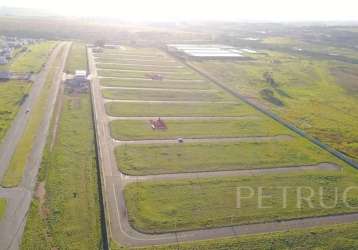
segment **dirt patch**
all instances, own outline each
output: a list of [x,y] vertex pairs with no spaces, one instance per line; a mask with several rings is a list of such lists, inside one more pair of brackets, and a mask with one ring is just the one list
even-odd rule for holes
[[47,218],[49,214],[49,210],[44,206],[44,204],[46,200],[46,193],[45,184],[46,184],[43,180],[43,182],[38,183],[37,188],[36,186],[35,196],[39,201],[39,211],[40,215],[44,218]]

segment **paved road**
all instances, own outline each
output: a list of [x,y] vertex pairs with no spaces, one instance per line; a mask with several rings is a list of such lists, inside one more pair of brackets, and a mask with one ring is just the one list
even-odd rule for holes
[[[293,139],[293,137],[289,135],[277,135],[275,136],[262,136],[244,137],[210,138],[183,138],[185,144],[186,143],[214,143],[235,142],[256,142],[279,141],[285,141]],[[177,139],[159,139],[137,140],[120,140],[112,139],[113,142],[115,146],[121,145],[134,144],[178,144],[178,143]]]
[[[140,246],[170,243],[176,243],[186,241],[210,239],[223,237],[270,232],[289,230],[295,228],[306,228],[315,226],[342,223],[349,223],[353,221],[358,221],[358,214],[351,214],[299,219],[286,221],[236,226],[232,226],[175,233],[155,234],[144,234],[137,231],[130,226],[128,219],[128,214],[123,194],[124,188],[127,183],[140,180],[140,178],[163,179],[167,179],[186,178],[199,175],[216,176],[221,175],[234,174],[231,172],[213,172],[190,174],[183,174],[163,175],[144,177],[133,177],[127,176],[118,171],[114,154],[115,141],[111,138],[109,128],[107,125],[110,119],[106,114],[104,105],[106,100],[102,98],[99,80],[97,76],[95,62],[90,49],[88,50],[90,71],[92,75],[92,81],[91,88],[96,124],[95,123],[99,153],[99,159],[103,180],[103,188],[105,203],[105,207],[108,224],[108,228],[109,234],[112,240],[119,242],[123,245],[134,246]],[[286,168],[269,170],[251,170],[251,172],[243,172],[235,171],[235,174],[261,174],[266,171],[294,171],[306,169],[315,169],[338,170],[337,166],[330,164],[321,164],[313,166],[303,166],[295,170]]]
[[[53,112],[59,87],[63,76],[63,72],[70,46],[70,43],[65,43],[63,42],[55,48],[48,61],[46,66],[38,79],[37,85],[43,86],[45,80],[50,67],[56,58],[57,54],[61,52],[61,48],[65,47],[65,55],[63,58],[61,66],[57,68],[46,112],[37,134],[31,153],[28,160],[23,179],[19,187],[6,189],[2,188],[0,190],[0,197],[4,197],[8,199],[8,204],[5,217],[0,223],[0,249],[5,250],[9,249],[13,250],[17,250],[21,242],[23,232],[26,221],[27,212],[30,207],[34,188],[36,184],[36,180],[42,157],[42,153],[46,143],[49,128],[52,114]],[[15,131],[24,130],[25,124],[23,118],[16,119],[12,125],[19,129]],[[13,134],[14,138],[18,138],[17,133]],[[10,135],[15,132],[9,131]],[[3,168],[8,168],[4,164]],[[19,113],[20,117],[23,114]],[[17,132],[22,134],[24,132]]]

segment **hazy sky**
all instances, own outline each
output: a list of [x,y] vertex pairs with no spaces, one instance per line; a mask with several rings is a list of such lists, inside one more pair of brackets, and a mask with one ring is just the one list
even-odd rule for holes
[[102,0],[98,1],[80,0],[62,0],[58,1],[44,0],[0,0],[0,6],[27,7],[49,10],[65,15],[72,16],[100,16],[115,17],[139,21],[144,20],[158,21],[179,20],[255,20],[288,21],[352,20],[358,20],[358,0],[138,0]]

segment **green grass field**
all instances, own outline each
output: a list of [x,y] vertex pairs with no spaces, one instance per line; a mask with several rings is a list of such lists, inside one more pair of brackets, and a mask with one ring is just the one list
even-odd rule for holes
[[140,145],[123,145],[116,148],[115,152],[117,161],[117,165],[121,171],[129,175],[143,175],[186,172],[217,171],[231,170],[256,169],[286,167],[292,167],[319,163],[324,162],[334,162],[339,163],[335,158],[301,138],[296,138],[288,141],[254,142],[226,143],[214,143],[216,144],[202,143],[166,144]]
[[[303,173],[293,174],[281,174],[250,177],[232,177],[170,181],[134,183],[127,186],[125,193],[126,203],[131,224],[138,230],[149,233],[164,232],[245,224],[324,215],[356,212],[358,208],[356,206],[358,202],[356,198],[358,191],[354,189],[347,193],[347,203],[356,208],[350,208],[345,205],[342,196],[345,188],[356,185],[358,177],[327,171],[322,172],[308,171]],[[242,199],[239,208],[237,204],[237,187],[250,187],[254,189],[254,195],[250,198]],[[313,190],[314,194],[310,202],[298,198],[301,191],[303,197],[307,197],[311,193],[305,188],[300,191],[296,188],[308,186]],[[259,187],[263,187],[262,191],[266,198],[262,200],[262,206],[267,208],[258,208],[258,196],[257,191]],[[325,208],[319,204],[323,201],[328,207],[335,203],[335,197],[331,193],[338,187],[338,194],[337,205],[332,208]],[[247,197],[250,192],[246,189],[242,189],[242,197]],[[282,193],[282,187],[288,187],[285,199]],[[319,195],[319,188],[323,188],[322,201]],[[287,197],[287,202],[283,202]]]
[[6,206],[7,202],[6,199],[0,198],[0,222],[2,218],[5,214],[6,210]]
[[86,70],[86,72],[88,67],[87,64],[87,55],[86,46],[84,43],[74,42],[72,45],[71,49],[66,66],[65,70],[67,73],[74,74],[76,70]]
[[20,53],[10,65],[9,70],[13,72],[39,72],[44,64],[45,64],[47,60],[50,53],[54,47],[56,43],[54,42],[43,42],[37,44],[31,45],[29,46],[27,51],[23,53]]
[[179,116],[218,116],[216,117],[225,116],[244,116],[259,115],[254,109],[247,105],[243,103],[208,103],[202,104],[198,103],[194,104],[178,103],[165,104],[157,103],[127,103],[107,102],[106,107],[107,113],[112,116]]
[[104,98],[116,100],[132,100],[155,101],[206,101],[210,102],[221,101],[234,101],[234,98],[227,94],[219,90],[201,91],[183,91],[157,90],[150,90],[124,89],[116,90],[110,89],[106,89],[102,91],[102,93]]
[[145,71],[158,73],[165,74],[172,74],[176,73],[178,74],[182,74],[195,73],[192,71],[188,68],[183,66],[179,67],[166,67],[165,65],[159,66],[143,66],[141,65],[131,66],[120,64],[106,64],[101,63],[97,64],[97,69],[109,69],[127,71]]
[[102,86],[127,87],[151,88],[164,88],[187,89],[197,89],[206,90],[211,88],[213,86],[209,83],[204,81],[205,82],[187,81],[159,81],[143,79],[144,80],[136,79],[125,79],[105,78],[101,78],[100,82]]
[[[41,198],[37,195],[33,201],[29,214],[22,243],[21,249],[101,249],[101,243],[99,202],[97,181],[97,172],[94,143],[94,134],[92,126],[90,97],[87,93],[76,96],[65,95],[60,119],[55,137],[50,133],[40,172],[39,183],[44,184],[45,194]],[[54,142],[52,150],[50,145]]]
[[18,81],[12,80],[13,81],[0,82],[0,141],[2,140],[11,124],[19,109],[23,100],[26,98],[26,94],[30,91],[32,85],[31,82]]
[[135,64],[139,67],[142,65],[148,65],[160,66],[164,65],[169,66],[183,66],[180,63],[175,61],[166,59],[166,58],[146,59],[139,59],[123,57],[109,57],[103,56],[95,59],[97,63],[107,63],[126,64]]
[[133,248],[121,247],[112,242],[112,249],[115,250],[155,250],[194,250],[226,250],[230,249],[241,250],[259,250],[266,249],[285,250],[289,249],[296,250],[309,249],[342,250],[344,249],[349,250],[358,248],[358,239],[357,235],[358,231],[358,223],[349,223],[347,224],[335,225],[305,229],[299,229],[282,232],[268,233],[249,236],[234,237],[211,240],[184,243],[168,245],[139,248]]
[[130,64],[129,65],[125,64],[121,64],[111,63],[113,64],[98,63],[97,66],[99,68],[106,69],[110,69],[129,70],[138,70],[162,72],[168,72],[184,70],[185,69],[184,66],[175,66],[157,65],[150,65],[152,64],[144,65],[146,64],[142,65]]
[[293,133],[279,124],[267,118],[262,117],[261,119],[233,120],[223,120],[217,119],[208,121],[206,120],[194,120],[190,121],[184,120],[166,120],[167,130],[153,130],[149,121],[141,120],[117,120],[110,123],[111,132],[113,137],[117,139],[124,140],[160,139],[175,139],[179,137],[188,138],[211,138],[234,137],[261,136],[290,135]]
[[36,101],[33,108],[29,114],[30,116],[23,135],[21,138],[11,159],[10,164],[1,183],[2,186],[6,187],[10,187],[17,186],[21,180],[26,166],[27,159],[31,152],[33,144],[36,138],[37,132],[41,125],[43,119],[44,113],[46,110],[53,84],[54,77],[56,72],[60,66],[61,61],[64,54],[64,50],[62,49],[57,56],[54,63],[51,67],[46,79],[46,81],[37,100]]
[[[244,95],[254,97],[262,104],[290,122],[303,129],[313,136],[354,158],[358,159],[358,130],[353,128],[358,127],[358,84],[357,66],[352,64],[330,60],[325,60],[274,52],[269,52],[267,56],[257,56],[255,61],[235,63],[231,62],[208,61],[196,64],[212,74],[228,86]],[[280,100],[284,105],[278,106],[271,102],[267,97],[262,95],[264,89],[271,90],[275,98]],[[272,72],[274,83],[267,82],[264,76],[265,72]]]
[[[149,79],[150,81],[150,76],[147,75],[150,74],[156,74],[159,72],[142,72],[140,71],[136,72],[126,71],[104,70],[98,69],[97,71],[99,76],[108,77],[129,78]],[[174,72],[166,73],[160,72],[160,75],[162,75],[164,79],[164,81],[167,80],[200,80],[204,79],[200,76],[192,72],[187,71],[183,71],[183,73],[181,72]]]

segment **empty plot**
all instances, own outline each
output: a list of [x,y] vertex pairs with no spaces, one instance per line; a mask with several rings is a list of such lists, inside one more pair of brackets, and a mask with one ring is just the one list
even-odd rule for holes
[[97,68],[108,69],[130,70],[138,70],[157,71],[165,71],[163,72],[170,71],[174,71],[186,68],[183,66],[179,66],[153,65],[148,65],[128,64],[108,63],[97,63]]
[[318,164],[322,162],[335,161],[332,157],[317,147],[300,138],[296,138],[291,140],[256,142],[224,143],[217,143],[213,144],[205,143],[161,144],[143,145],[124,145],[117,147],[115,153],[119,169],[124,173],[131,175],[151,175],[171,173],[235,170],[289,167]]
[[107,70],[103,70],[99,69],[101,70],[97,70],[98,76],[109,77],[131,78],[147,79],[151,79],[151,75],[159,75],[164,78],[162,79],[165,80],[167,79],[172,80],[198,80],[203,79],[200,75],[188,71],[184,73],[164,73],[152,72],[130,71],[125,71]]
[[110,124],[112,136],[116,139],[121,140],[139,140],[162,139],[175,139],[179,137],[190,138],[228,138],[239,137],[258,136],[291,135],[292,133],[277,123],[264,117],[262,119],[236,120],[222,120],[218,119],[209,121],[205,120],[169,120],[165,121],[167,128],[166,130],[153,130],[149,121],[137,120],[120,120],[112,121]]
[[175,117],[184,116],[242,116],[259,115],[254,109],[247,105],[243,103],[234,103],[230,104],[220,103],[190,104],[180,103],[166,104],[164,105],[160,103],[127,103],[108,102],[106,105],[106,110],[109,115],[114,116],[173,116]]
[[104,98],[116,100],[132,100],[155,101],[215,101],[232,100],[232,97],[223,92],[215,91],[205,92],[199,91],[187,92],[159,90],[150,90],[122,89],[120,90],[106,89],[102,91]]
[[151,65],[162,66],[160,65],[173,66],[182,66],[181,64],[173,60],[163,59],[165,58],[147,59],[140,59],[128,58],[108,57],[99,57],[94,59],[97,61],[95,62],[100,63],[110,63],[127,64],[131,64],[146,65],[150,64]]
[[[345,175],[331,171],[306,171],[301,173],[289,174],[262,175],[250,177],[228,177],[171,181],[133,183],[126,187],[125,195],[130,223],[139,231],[151,233],[186,230],[265,222],[317,216],[330,215],[340,213],[349,213],[358,211],[357,202],[358,189],[347,192],[347,203],[353,207],[348,207],[342,198],[345,188],[356,185],[357,177],[350,175]],[[311,193],[306,189],[297,189],[308,185],[316,195],[310,199],[310,203],[297,198],[301,194],[306,197]],[[241,199],[238,204],[238,187],[243,187],[241,193],[242,197],[248,197],[250,193],[247,187],[251,187],[254,193],[251,198]],[[260,187],[264,196],[260,209],[258,202],[258,191]],[[335,196],[331,193],[337,188],[338,198],[336,207],[331,205],[335,203]],[[287,195],[283,196],[282,187],[287,187]],[[318,197],[321,188],[323,194]]]
[[157,49],[153,48],[142,48],[126,47],[122,47],[120,48],[113,48],[109,49],[105,48],[101,54],[114,54],[133,55],[131,54],[140,55],[165,55],[163,52]]
[[208,89],[213,86],[212,85],[212,84],[205,81],[164,81],[166,80],[161,81],[142,79],[129,79],[107,78],[102,78],[101,77],[100,82],[102,86],[113,87],[129,87],[152,88],[165,88],[188,89]]

